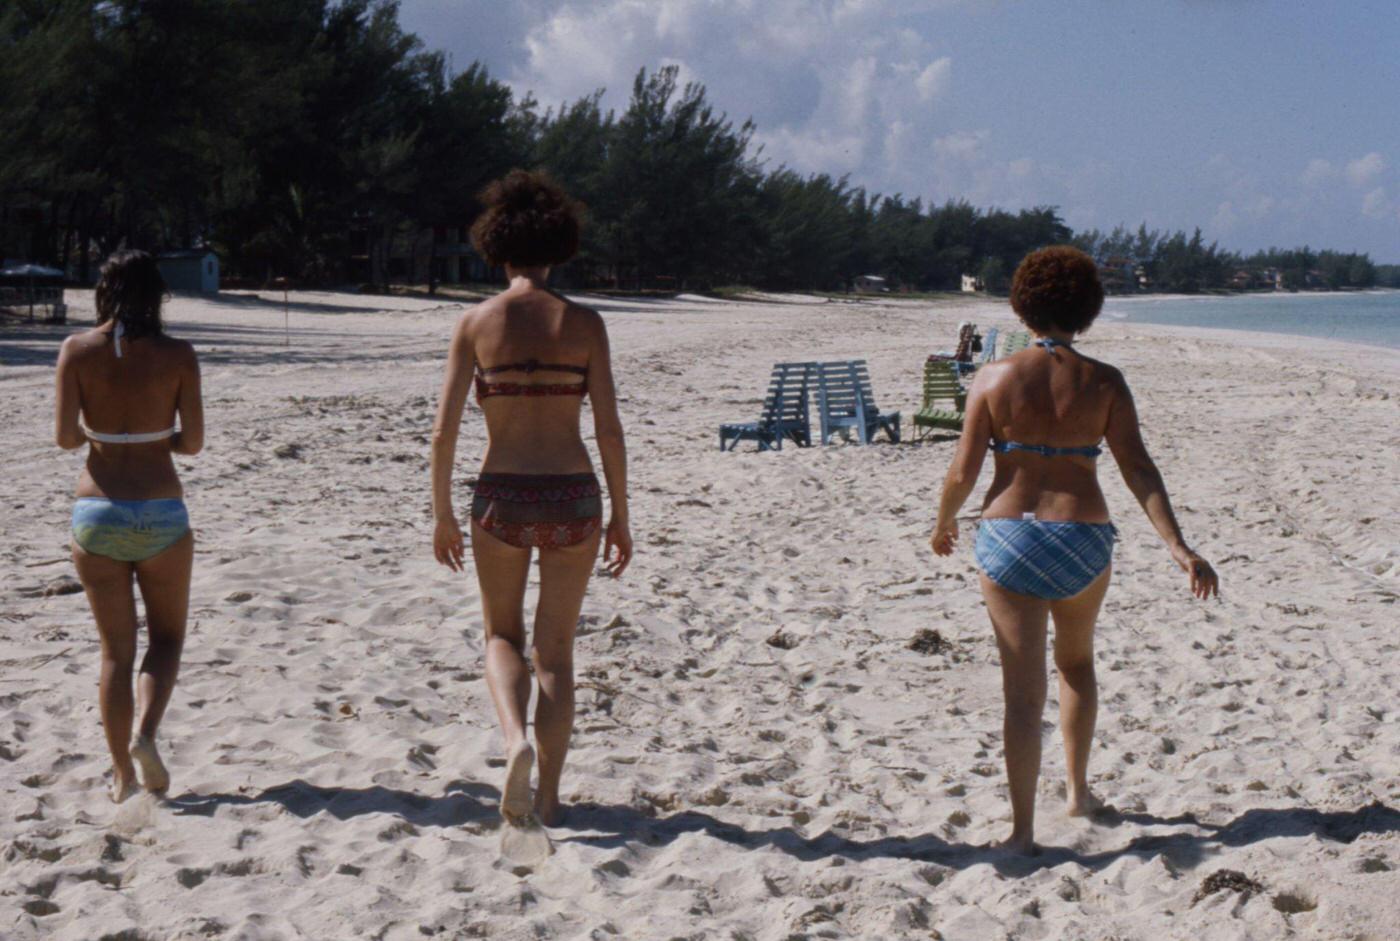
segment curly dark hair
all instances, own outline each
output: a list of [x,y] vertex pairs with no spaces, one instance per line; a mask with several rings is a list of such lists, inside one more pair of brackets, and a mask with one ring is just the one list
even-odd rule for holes
[[471,228],[472,243],[484,259],[493,266],[535,267],[561,264],[569,260],[578,250],[583,210],[581,204],[569,197],[562,188],[543,172],[516,169],[487,186],[478,197],[485,208]]
[[162,334],[161,308],[168,289],[155,257],[146,251],[126,250],[112,254],[102,266],[100,280],[95,289],[96,321],[98,326],[111,320],[122,324],[125,335],[132,339]]
[[1043,334],[1051,328],[1077,334],[1086,331],[1100,313],[1104,298],[1104,292],[1093,258],[1078,249],[1067,245],[1057,245],[1033,251],[1021,261],[1013,277],[1010,295],[1011,306],[1025,324],[1037,333]]

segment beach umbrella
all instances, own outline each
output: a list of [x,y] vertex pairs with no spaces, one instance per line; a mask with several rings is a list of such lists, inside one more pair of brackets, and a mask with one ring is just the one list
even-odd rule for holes
[[33,321],[35,279],[43,279],[64,278],[64,271],[40,265],[27,263],[6,268],[0,271],[0,278],[28,279],[29,321]]

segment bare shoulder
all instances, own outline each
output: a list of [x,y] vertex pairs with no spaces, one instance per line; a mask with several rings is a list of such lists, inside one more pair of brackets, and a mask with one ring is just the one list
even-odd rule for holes
[[477,304],[464,309],[458,317],[453,333],[456,338],[470,339],[480,327],[481,323],[494,315],[499,315],[504,309],[504,302],[499,294]]
[[193,361],[198,357],[193,342],[167,335],[161,335],[160,340],[162,347],[168,350],[185,361]]
[[94,328],[72,333],[66,337],[61,346],[62,353],[68,358],[79,357],[104,347],[107,342],[107,333]]
[[606,333],[605,323],[601,315],[594,309],[569,300],[565,299],[566,306],[565,310],[566,316],[573,320],[580,326],[591,333]]
[[972,388],[983,393],[1004,384],[1015,369],[1015,365],[1011,359],[1004,359],[987,363],[979,366],[974,374]]

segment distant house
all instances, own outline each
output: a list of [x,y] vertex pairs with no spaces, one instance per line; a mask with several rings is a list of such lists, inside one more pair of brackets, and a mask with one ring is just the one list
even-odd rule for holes
[[219,260],[215,253],[206,248],[185,251],[167,252],[158,257],[158,267],[171,292],[217,294],[219,290]]
[[1240,269],[1233,274],[1230,280],[1230,285],[1233,289],[1240,290],[1248,290],[1253,288],[1257,285],[1256,276],[1248,270]]
[[1257,281],[1259,286],[1266,289],[1280,290],[1284,290],[1284,278],[1281,270],[1273,267],[1267,267],[1258,272]]
[[1137,289],[1140,285],[1136,263],[1130,258],[1117,256],[1102,260],[1098,266],[1099,277],[1105,291],[1111,294],[1127,293]]
[[963,274],[961,277],[961,291],[965,293],[975,293],[985,291],[985,284],[981,279],[973,275]]
[[886,292],[890,290],[887,280],[883,277],[875,275],[864,275],[854,278],[854,290],[858,293],[877,293]]

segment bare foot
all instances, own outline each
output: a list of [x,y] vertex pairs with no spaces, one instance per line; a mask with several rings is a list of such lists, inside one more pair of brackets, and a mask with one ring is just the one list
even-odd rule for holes
[[1106,808],[1106,804],[1089,790],[1085,789],[1081,792],[1070,796],[1067,803],[1067,814],[1071,817],[1077,817],[1090,816]]
[[1029,835],[1018,835],[1014,833],[1005,840],[992,844],[992,848],[1027,856],[1034,856],[1039,854],[1039,849],[1034,842],[1033,837]]
[[124,770],[113,769],[113,780],[110,794],[113,802],[120,805],[137,791],[137,785],[136,772],[134,766]]
[[506,779],[502,794],[500,809],[502,816],[508,823],[521,824],[529,820],[533,810],[533,804],[530,781],[535,755],[533,748],[528,742],[522,742],[513,749],[508,757],[506,771]]
[[161,759],[154,741],[139,735],[134,738],[130,750],[132,758],[140,765],[142,786],[149,792],[162,794],[168,790],[170,782],[170,776]]
[[548,827],[559,826],[564,820],[566,816],[566,807],[557,800],[546,800],[536,793],[534,805],[534,811],[537,818],[542,825]]

